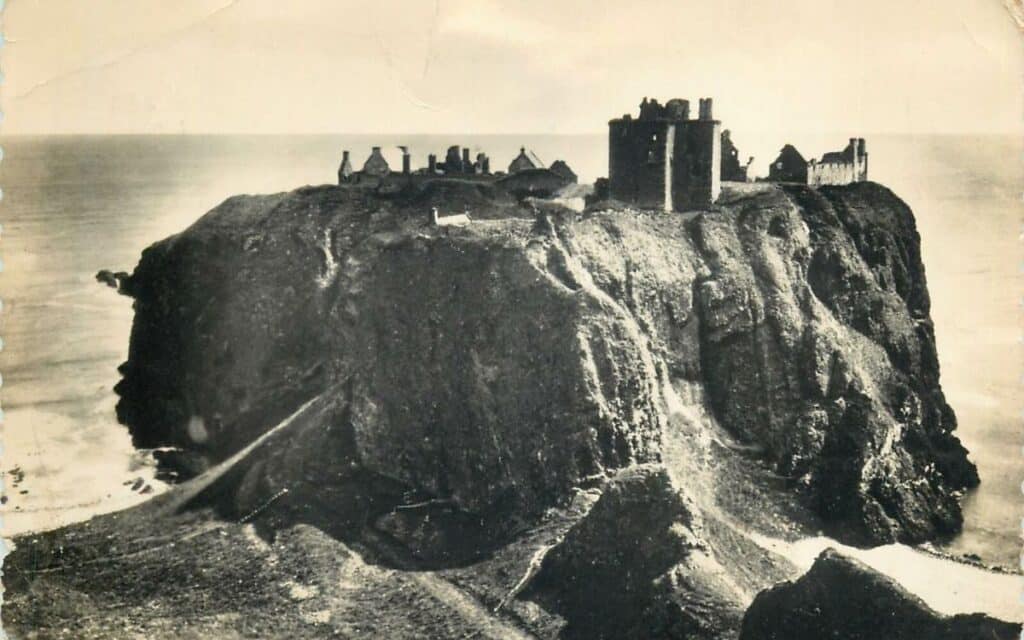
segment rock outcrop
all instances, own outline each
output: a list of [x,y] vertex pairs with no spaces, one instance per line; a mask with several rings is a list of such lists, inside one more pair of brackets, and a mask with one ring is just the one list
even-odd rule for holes
[[[189,532],[171,537],[209,546],[207,518],[230,538],[256,540],[236,554],[246,562],[290,562],[284,549],[264,547],[249,528],[271,540],[307,539],[309,527],[330,537],[316,542],[321,569],[373,578],[373,586],[332,582],[314,618],[289,619],[297,637],[323,637],[325,623],[350,636],[350,595],[357,592],[393,626],[378,631],[404,638],[403,611],[437,620],[430,597],[460,613],[444,634],[507,637],[512,626],[544,637],[729,638],[738,634],[744,608],[760,590],[795,574],[795,567],[759,546],[750,532],[789,539],[823,529],[851,544],[915,542],[953,533],[961,527],[959,492],[979,482],[942,393],[918,239],[911,210],[887,189],[870,183],[818,189],[764,184],[728,186],[714,210],[670,215],[605,207],[577,213],[553,203],[517,202],[471,184],[450,180],[391,195],[344,187],[304,188],[284,195],[232,197],[183,232],[147,248],[131,277],[116,279],[136,308],[129,355],[121,370],[119,413],[138,447],[157,448],[165,474],[201,479],[124,516],[134,527],[116,561],[131,584],[145,584],[167,564],[179,574],[208,570],[202,558],[154,547],[139,567],[126,560],[149,540],[165,540],[172,526]],[[68,594],[117,612],[121,602],[89,580],[92,563],[120,529],[113,515],[59,538],[55,533],[18,547],[9,574],[14,620],[41,620],[35,602]],[[246,631],[250,602],[215,599],[185,590],[168,606],[175,612],[205,606],[204,626],[173,625],[173,631]],[[471,209],[473,223],[461,228],[434,228],[426,222],[433,205],[445,211]],[[385,571],[330,559],[351,556],[354,549],[418,586],[398,589]],[[90,559],[69,572],[39,574],[35,566],[63,566],[66,557]],[[107,614],[90,619],[98,635],[117,622]],[[273,565],[275,581],[294,567]],[[293,422],[285,419],[300,407],[312,407]]]
[[417,217],[410,230],[397,229],[387,211],[346,207],[333,190],[314,190],[263,200],[233,199],[177,237],[148,249],[126,288],[135,298],[136,317],[128,362],[124,366],[119,413],[140,446],[177,446],[202,468],[240,448],[311,395],[338,383],[348,397],[353,453],[363,467],[475,512],[506,502],[529,514],[548,506],[583,477],[657,457],[660,427],[656,370],[633,318],[602,291],[575,282],[577,266],[550,238],[533,238],[527,221],[480,222],[465,234],[430,232]]
[[672,388],[697,386],[716,420],[802,490],[834,534],[852,543],[918,541],[957,531],[961,519],[956,493],[977,483],[977,474],[954,435],[955,417],[943,398],[913,215],[890,191],[871,183],[824,189],[767,187],[728,194],[718,210],[684,218],[604,210],[535,227],[525,220],[482,221],[463,231],[444,233],[425,229],[414,201],[372,199],[348,189],[320,188],[273,196],[232,198],[181,234],[149,248],[124,289],[135,298],[136,317],[118,412],[141,447],[179,447],[178,470],[199,470],[245,445],[302,401],[331,384],[347,389],[355,459],[367,469],[477,513],[504,504],[528,517],[553,504],[581,479],[631,464],[658,461]]
[[[733,586],[721,577],[729,573],[716,556],[713,542],[709,542],[700,511],[685,491],[676,485],[667,469],[660,465],[643,465],[623,470],[608,481],[594,507],[545,556],[540,570],[523,595],[556,611],[568,620],[562,638],[709,638],[726,636],[738,626],[738,614],[744,604]],[[722,561],[731,560],[723,554]]]
[[857,561],[828,548],[819,556],[810,570],[796,581],[783,583],[758,595],[744,617],[740,640],[818,640],[824,638],[840,640],[1015,640],[1020,637],[1021,625],[1003,622],[981,614],[942,616],[896,583]]

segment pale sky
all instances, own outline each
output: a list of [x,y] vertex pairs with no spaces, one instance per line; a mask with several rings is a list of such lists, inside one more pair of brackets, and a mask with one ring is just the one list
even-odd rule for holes
[[481,0],[333,1],[287,0],[8,0],[3,18],[6,43],[0,55],[5,78],[0,97],[5,117],[1,132],[312,133],[565,133],[605,131],[608,119],[634,110],[641,97],[715,97],[715,115],[733,129],[766,132],[1004,132],[1021,130],[1024,59],[1020,34],[1001,0],[764,0],[655,1]]

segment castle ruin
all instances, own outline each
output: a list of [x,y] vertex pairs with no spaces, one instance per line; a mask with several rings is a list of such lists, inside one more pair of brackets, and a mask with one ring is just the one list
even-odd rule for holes
[[[718,199],[724,182],[747,182],[753,157],[741,164],[739,151],[727,130],[721,130],[721,122],[712,116],[712,98],[700,98],[697,117],[690,118],[690,101],[674,98],[662,105],[657,100],[644,97],[636,119],[629,114],[609,121],[609,178],[598,178],[588,199],[591,203],[610,198],[639,208],[675,212],[710,208]],[[491,172],[490,158],[481,151],[472,158],[470,148],[452,144],[440,162],[436,154],[429,154],[426,167],[413,170],[408,148],[402,145],[402,172],[392,171],[380,147],[374,147],[360,171],[355,171],[347,149],[338,170],[338,185],[372,188],[390,194],[437,179],[492,183],[515,198],[548,197],[577,182],[577,176],[563,160],[557,160],[547,168],[534,153],[522,146],[506,172]],[[822,185],[840,185],[867,180],[867,152],[864,138],[851,138],[844,150],[825,153],[820,160],[807,160],[792,144],[786,144],[770,167],[767,181]]]
[[438,163],[436,154],[429,154],[426,174],[433,175],[441,174],[448,175],[479,175],[487,176],[491,175],[489,158],[484,152],[477,153],[475,160],[471,159],[471,150],[467,147],[461,147],[457,145],[452,145],[447,149],[444,162]]
[[745,164],[741,164],[739,151],[731,138],[731,132],[728,130],[723,130],[721,134],[721,181],[746,182],[748,179],[748,174],[749,168],[755,158],[749,157]]
[[786,144],[780,151],[778,156],[769,167],[768,181],[777,182],[787,182],[806,183],[808,162],[798,150],[791,144]]
[[841,185],[867,181],[868,161],[865,138],[850,138],[847,146],[841,151],[827,152],[818,160],[813,159],[808,161],[790,144],[785,145],[776,159],[770,166],[768,180],[778,182],[796,182],[813,186],[830,185]]
[[700,98],[697,119],[690,119],[690,104],[687,100],[673,99],[662,105],[655,100],[644,98],[640,105],[639,117],[635,119],[628,115],[609,121],[609,162],[608,195],[612,198],[641,207],[669,211],[682,211],[710,206],[718,198],[721,187],[721,139],[720,122],[712,118],[712,99]]
[[839,185],[867,181],[867,159],[866,144],[864,138],[850,138],[847,146],[843,151],[825,153],[820,160],[812,160],[808,163],[807,172],[807,184],[816,186],[821,185]]
[[381,147],[374,146],[360,170],[355,171],[349,150],[344,150],[338,173],[338,186],[376,189],[382,192],[396,192],[409,186],[421,185],[428,181],[452,180],[493,183],[514,196],[551,196],[560,189],[577,181],[577,176],[564,161],[558,160],[546,169],[535,154],[523,148],[510,165],[509,173],[491,172],[490,159],[486,153],[478,152],[473,159],[470,148],[453,144],[446,151],[443,161],[438,161],[437,154],[428,154],[426,166],[413,170],[408,146],[400,146],[402,167],[401,172],[393,171]]

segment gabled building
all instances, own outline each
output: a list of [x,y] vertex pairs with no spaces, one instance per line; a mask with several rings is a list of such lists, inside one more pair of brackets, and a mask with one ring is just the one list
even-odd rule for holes
[[521,147],[520,152],[513,160],[510,164],[507,172],[511,174],[532,169],[543,168],[536,156],[531,153],[528,154],[524,147]]
[[577,183],[578,177],[565,161],[561,160],[557,160],[550,165],[549,170],[563,178],[569,183]]
[[808,162],[792,144],[786,144],[780,151],[779,155],[769,166],[768,180],[776,182],[788,182],[807,183],[808,169]]
[[365,162],[362,169],[362,174],[367,176],[376,177],[384,177],[390,173],[390,168],[387,161],[384,157],[379,146],[373,147],[370,155]]

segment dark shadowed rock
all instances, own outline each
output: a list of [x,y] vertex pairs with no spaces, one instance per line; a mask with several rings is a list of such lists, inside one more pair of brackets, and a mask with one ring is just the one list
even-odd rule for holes
[[[183,233],[148,249],[127,287],[136,300],[129,360],[123,367],[118,411],[138,446],[174,446],[213,463],[242,447],[326,386],[347,380],[353,450],[331,454],[337,460],[351,455],[361,467],[471,512],[483,512],[499,504],[523,514],[534,514],[558,500],[581,477],[656,457],[660,428],[655,372],[630,315],[607,300],[602,292],[575,283],[577,265],[557,242],[531,236],[529,219],[477,223],[462,232],[429,230],[421,219],[384,201],[363,202],[341,189],[307,190],[281,196],[231,199]],[[325,452],[312,446],[306,452],[313,458]]]
[[759,594],[744,616],[740,640],[921,640],[1018,640],[1022,625],[1003,622],[981,614],[944,616],[929,608],[925,603],[893,581],[857,561],[828,548],[819,556],[810,570],[796,581],[783,583]]
[[569,638],[623,638],[642,621],[644,613],[655,601],[657,589],[656,581],[682,560],[699,542],[692,530],[694,509],[683,493],[674,488],[666,470],[656,465],[627,469],[607,482],[600,498],[585,518],[569,531],[564,540],[547,554],[540,571],[525,596],[550,605],[568,620],[563,636]]
[[915,223],[909,208],[886,188],[870,182],[819,190],[795,186],[728,202],[722,215],[700,216],[691,223],[697,247],[708,268],[707,275],[694,282],[695,308],[701,319],[700,348],[704,383],[720,420],[737,435],[763,446],[774,468],[803,485],[834,536],[852,543],[870,544],[896,540],[915,542],[960,530],[962,520],[955,491],[978,484],[976,470],[952,432],[957,422],[938,385],[938,365]]

